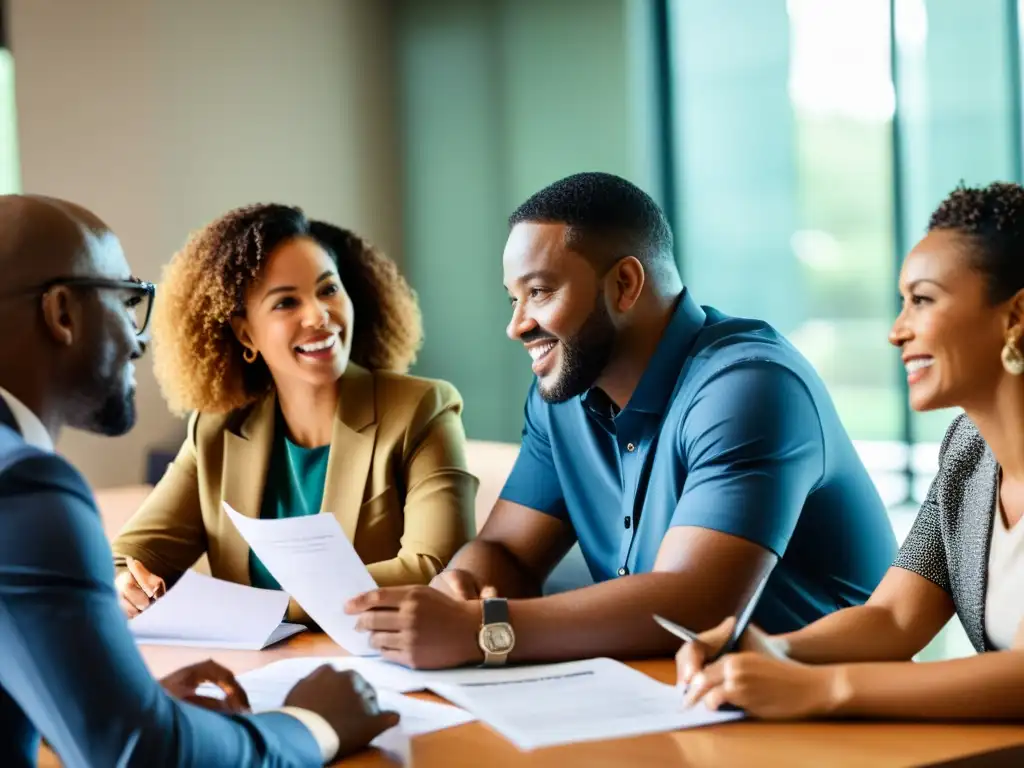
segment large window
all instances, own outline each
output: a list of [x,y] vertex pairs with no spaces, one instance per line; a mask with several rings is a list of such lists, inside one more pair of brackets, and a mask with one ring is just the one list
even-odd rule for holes
[[931,210],[961,179],[974,185],[1000,179],[1020,180],[1019,76],[1016,1],[936,0],[669,0],[669,56],[675,222],[684,277],[698,300],[734,314],[764,317],[789,337],[821,373],[886,502],[895,507],[921,500],[935,469],[938,443],[953,413],[912,414],[908,408],[904,372],[886,336],[899,306],[896,279],[903,255],[923,233]]

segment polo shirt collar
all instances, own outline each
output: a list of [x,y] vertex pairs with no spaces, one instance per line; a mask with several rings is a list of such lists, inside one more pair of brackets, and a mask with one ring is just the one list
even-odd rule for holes
[[[698,335],[706,322],[706,313],[689,294],[688,290],[684,289],[670,320],[634,392],[625,409],[656,415],[663,414],[673,393],[680,373]],[[582,396],[583,406],[595,415],[607,418],[615,415],[615,406],[604,392],[595,386]]]

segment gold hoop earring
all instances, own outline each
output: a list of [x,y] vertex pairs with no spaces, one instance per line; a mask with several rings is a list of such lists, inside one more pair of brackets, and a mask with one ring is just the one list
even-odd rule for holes
[[243,358],[246,363],[252,364],[256,360],[257,354],[256,350],[246,347],[243,351]]
[[1018,345],[1018,334],[1009,334],[1001,351],[1001,359],[1004,369],[1012,375],[1017,376],[1024,374],[1024,355]]

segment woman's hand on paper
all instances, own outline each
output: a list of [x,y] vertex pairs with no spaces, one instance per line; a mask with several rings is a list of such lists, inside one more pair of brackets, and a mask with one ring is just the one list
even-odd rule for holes
[[836,683],[836,667],[797,664],[786,656],[786,643],[749,624],[739,643],[738,652],[725,655],[710,664],[706,664],[728,640],[736,620],[730,616],[716,627],[700,635],[697,643],[686,643],[677,654],[678,685],[685,690],[685,704],[690,707],[701,701],[710,709],[717,709],[727,702],[756,717],[771,719],[796,718],[824,714],[829,710]]
[[[685,643],[676,655],[678,681],[680,685],[688,685],[691,680],[704,666],[707,659],[714,657],[726,643],[731,635],[735,624],[735,617],[727,617],[717,626],[700,634],[697,643]],[[751,623],[741,636],[736,650],[758,653],[780,660],[787,660],[785,642],[777,638],[771,637]]]
[[166,588],[164,580],[147,569],[140,561],[127,556],[126,561],[127,569],[118,575],[115,580],[115,585],[119,595],[119,601],[122,609],[129,619],[138,615],[143,611],[153,602],[165,594]]
[[690,682],[685,695],[686,706],[692,706],[702,700],[709,709],[715,710],[727,703],[735,706],[755,717],[767,719],[785,719],[804,718],[829,714],[837,698],[841,667],[834,665],[814,666],[780,660],[755,652],[743,652],[724,656],[695,675]]

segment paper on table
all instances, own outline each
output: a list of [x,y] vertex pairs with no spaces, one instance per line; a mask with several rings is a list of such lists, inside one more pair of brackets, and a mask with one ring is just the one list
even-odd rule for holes
[[377,653],[369,644],[368,634],[354,631],[357,616],[344,613],[344,605],[351,598],[377,588],[376,584],[335,518],[327,513],[293,518],[261,520],[245,517],[223,502],[226,513],[256,555],[285,591],[293,597],[328,636],[348,652],[357,655],[372,655]]
[[[283,706],[287,694],[297,682],[325,663],[339,670],[351,669],[357,672],[377,690],[386,689],[402,693],[423,689],[423,684],[412,670],[379,659],[347,656],[329,657],[298,657],[280,660],[242,674],[237,677],[246,693],[253,711],[265,711]],[[216,686],[205,685],[199,690],[201,694],[219,698],[223,697],[223,691]]]
[[742,712],[713,712],[701,706],[682,710],[682,697],[679,691],[611,659],[593,659],[585,661],[546,666],[544,670],[525,668],[510,671],[513,675],[457,684],[434,683],[429,686],[438,694],[468,710],[523,750],[583,741],[610,739],[714,724],[742,718]]
[[390,761],[404,768],[411,765],[411,743],[409,735],[404,732],[400,724],[379,735],[373,742],[373,746],[380,750]]
[[303,630],[304,626],[280,622],[287,609],[288,595],[278,590],[261,589],[216,579],[190,570],[185,572],[171,589],[142,613],[128,622],[137,642],[145,644],[194,646],[251,650],[259,650]]
[[[237,676],[237,681],[245,691],[252,711],[257,713],[280,708],[284,703],[288,693],[296,683],[322,664],[329,664],[337,669],[351,669],[357,671],[376,689],[378,704],[382,710],[397,711],[400,716],[400,725],[382,734],[370,744],[390,753],[397,761],[408,761],[408,738],[469,722],[477,718],[459,707],[414,699],[403,695],[401,691],[415,690],[421,687],[414,674],[403,668],[379,660],[354,657],[300,657],[278,661]],[[207,684],[199,687],[197,693],[223,699],[224,694],[221,689]]]
[[[412,737],[472,722],[477,719],[474,715],[456,706],[417,699],[392,691],[381,689],[377,691],[379,705],[382,711],[396,711],[400,716],[400,727],[405,735]],[[376,741],[371,743],[377,747]]]

